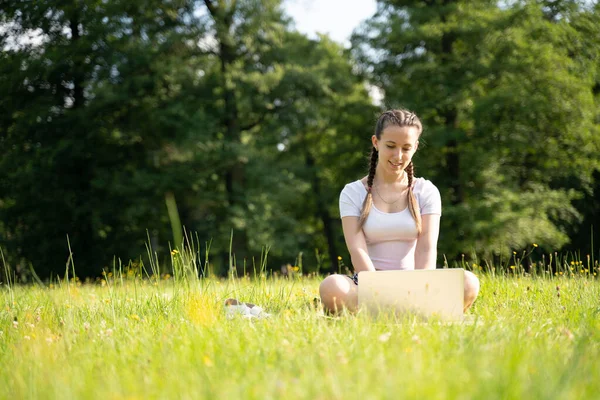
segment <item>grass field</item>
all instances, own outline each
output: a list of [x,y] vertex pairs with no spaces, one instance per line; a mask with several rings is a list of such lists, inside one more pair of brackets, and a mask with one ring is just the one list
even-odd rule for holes
[[[183,280],[144,280],[134,277],[108,277],[104,284],[81,284],[73,280],[55,286],[3,287],[0,320],[0,399],[167,399],[234,398],[371,399],[425,398],[432,399],[592,399],[600,397],[600,282],[591,274],[539,277],[480,274],[482,290],[471,312],[472,323],[457,324],[421,323],[410,317],[396,318],[388,314],[374,320],[362,314],[327,318],[315,303],[319,281],[316,277]],[[230,296],[259,304],[273,315],[267,319],[226,318],[222,302]]]

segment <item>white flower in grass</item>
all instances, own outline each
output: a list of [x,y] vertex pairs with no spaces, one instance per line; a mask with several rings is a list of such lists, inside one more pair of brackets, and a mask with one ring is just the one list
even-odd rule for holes
[[348,360],[344,352],[340,351],[337,355],[337,359],[338,363],[343,364],[348,364]]
[[100,330],[98,334],[98,335],[100,338],[104,338],[111,337],[113,334],[113,330],[109,328],[109,329],[104,330]]
[[573,340],[575,336],[574,335],[570,330],[565,327],[563,329],[562,327],[561,333],[569,340]]
[[391,335],[391,332],[386,332],[378,337],[378,340],[381,342],[386,342],[390,339]]
[[84,322],[84,324],[83,325],[85,330],[88,331],[90,328],[90,323],[88,322]]

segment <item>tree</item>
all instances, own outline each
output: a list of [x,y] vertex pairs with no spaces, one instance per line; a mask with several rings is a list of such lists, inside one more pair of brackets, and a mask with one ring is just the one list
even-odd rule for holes
[[[600,27],[600,4],[597,3],[589,7],[577,7],[566,15],[575,34],[571,36],[569,44],[569,53],[579,66],[579,73],[589,79],[592,84],[592,91],[596,110],[591,129],[594,138],[600,137],[600,77]],[[591,262],[600,259],[600,253],[594,254],[600,235],[600,203],[598,195],[600,191],[600,171],[596,170],[593,175],[591,182],[582,181],[581,185],[582,197],[575,203],[577,208],[582,214],[581,223],[570,227],[567,232],[572,241],[566,249],[576,253],[580,253],[583,259],[587,255],[591,256]]]
[[[340,182],[327,176],[334,166],[327,163],[329,157],[338,157],[357,141],[342,129],[365,127],[365,116],[371,117],[372,107],[361,78],[353,73],[350,57],[340,46],[324,38],[315,41],[290,30],[279,1],[204,1],[207,11],[202,21],[209,27],[208,35],[199,39],[203,44],[201,51],[213,61],[213,67],[206,72],[206,80],[213,81],[212,94],[217,100],[210,113],[218,117],[217,124],[212,126],[211,147],[217,154],[212,170],[219,181],[198,182],[200,187],[205,187],[203,198],[192,196],[186,200],[187,225],[195,228],[200,225],[202,241],[218,238],[212,249],[220,255],[220,265],[229,265],[229,237],[233,231],[232,250],[239,271],[259,255],[263,247],[271,245],[270,258],[275,263],[292,263],[299,252],[309,253],[309,260],[316,248],[327,249],[329,264],[336,264],[340,246],[340,230],[332,214],[337,212],[337,198]],[[201,213],[192,209],[201,203],[207,204]],[[211,198],[214,202],[209,206],[206,198]],[[333,141],[346,143],[332,145]]]
[[[0,161],[0,245],[9,249],[12,262],[24,270],[30,262],[41,277],[65,273],[68,234],[78,276],[98,275],[113,263],[140,257],[148,236],[154,249],[163,254],[168,247],[180,246],[178,219],[200,245],[211,242],[211,261],[217,273],[251,263],[264,246],[272,246],[269,260],[288,264],[301,252],[312,258],[313,251],[327,249],[326,267],[333,270],[344,245],[337,213],[338,195],[344,183],[358,178],[362,171],[375,112],[361,76],[347,51],[324,37],[312,41],[291,29],[278,0],[200,1],[174,1],[144,0],[107,2],[90,0],[75,3],[22,1],[2,3],[0,45],[8,50],[1,54],[0,90],[9,95],[0,99],[0,145],[4,155]],[[40,39],[30,43],[16,42],[31,33]],[[233,260],[229,261],[231,232]]]
[[[222,1],[204,0],[207,12],[202,20],[208,27],[208,35],[200,37],[216,61],[214,67],[210,72],[217,84],[213,89],[213,94],[219,98],[218,106],[212,110],[219,116],[214,137],[221,146],[221,157],[217,170],[224,186],[226,206],[219,208],[215,234],[222,238],[231,228],[233,233],[232,249],[240,263],[249,256],[247,219],[248,215],[246,165],[249,161],[248,152],[244,143],[244,137],[253,128],[259,125],[273,110],[266,107],[264,95],[277,79],[277,72],[265,70],[271,66],[262,61],[263,54],[279,47],[279,36],[285,29],[287,21],[283,17],[280,7],[280,1],[275,0],[267,1]],[[221,252],[225,264],[229,255],[226,247],[221,245]]]
[[[37,2],[19,1],[3,2],[0,22],[5,28],[0,44],[6,50],[2,55],[1,91],[6,94],[1,101],[1,148],[0,217],[5,223],[5,242],[21,269],[30,261],[41,276],[64,273],[68,256],[67,239],[69,235],[78,275],[98,275],[115,255],[134,258],[142,253],[146,229],[163,232],[167,212],[156,204],[164,204],[164,191],[173,186],[172,178],[177,175],[177,165],[172,162],[172,171],[165,171],[169,155],[167,144],[180,135],[191,123],[184,103],[177,100],[185,70],[178,63],[186,51],[176,26],[182,26],[184,18],[190,11],[183,2],[164,3],[160,1],[118,2],[89,1],[77,2]],[[30,43],[14,43],[29,34],[38,39]]]
[[[311,40],[297,33],[288,33],[285,37],[284,51],[279,54],[284,72],[280,84],[271,91],[272,102],[279,105],[281,110],[264,129],[274,133],[258,138],[255,145],[262,155],[261,159],[278,166],[280,173],[271,175],[272,179],[267,187],[276,188],[273,194],[274,206],[283,211],[288,218],[266,222],[272,225],[273,235],[280,241],[285,240],[288,254],[294,251],[308,253],[307,259],[316,262],[313,256],[315,249],[325,249],[324,270],[337,271],[337,257],[346,252],[339,221],[338,197],[344,184],[357,179],[364,174],[372,127],[377,110],[367,92],[364,79],[353,71],[354,66],[347,52],[338,44],[323,36],[316,40]],[[261,176],[267,175],[263,170],[257,168],[257,174]],[[266,190],[261,185],[257,182],[257,187]]]

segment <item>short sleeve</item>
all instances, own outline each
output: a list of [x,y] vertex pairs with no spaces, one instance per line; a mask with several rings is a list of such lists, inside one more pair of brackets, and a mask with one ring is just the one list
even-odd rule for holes
[[340,217],[353,216],[360,217],[361,211],[362,202],[360,200],[360,195],[356,191],[352,184],[347,184],[342,191],[340,195],[339,201]]
[[425,180],[423,187],[420,193],[419,200],[419,204],[421,211],[421,215],[434,214],[441,215],[442,211],[441,200],[441,196],[439,191],[435,185],[429,181]]

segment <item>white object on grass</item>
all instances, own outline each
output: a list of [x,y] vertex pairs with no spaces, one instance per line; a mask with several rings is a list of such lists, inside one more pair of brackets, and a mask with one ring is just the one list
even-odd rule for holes
[[262,308],[258,306],[249,307],[243,303],[236,305],[226,305],[226,317],[229,319],[233,319],[236,315],[240,315],[244,318],[251,319],[256,318],[261,319],[270,317],[270,314],[265,312]]

